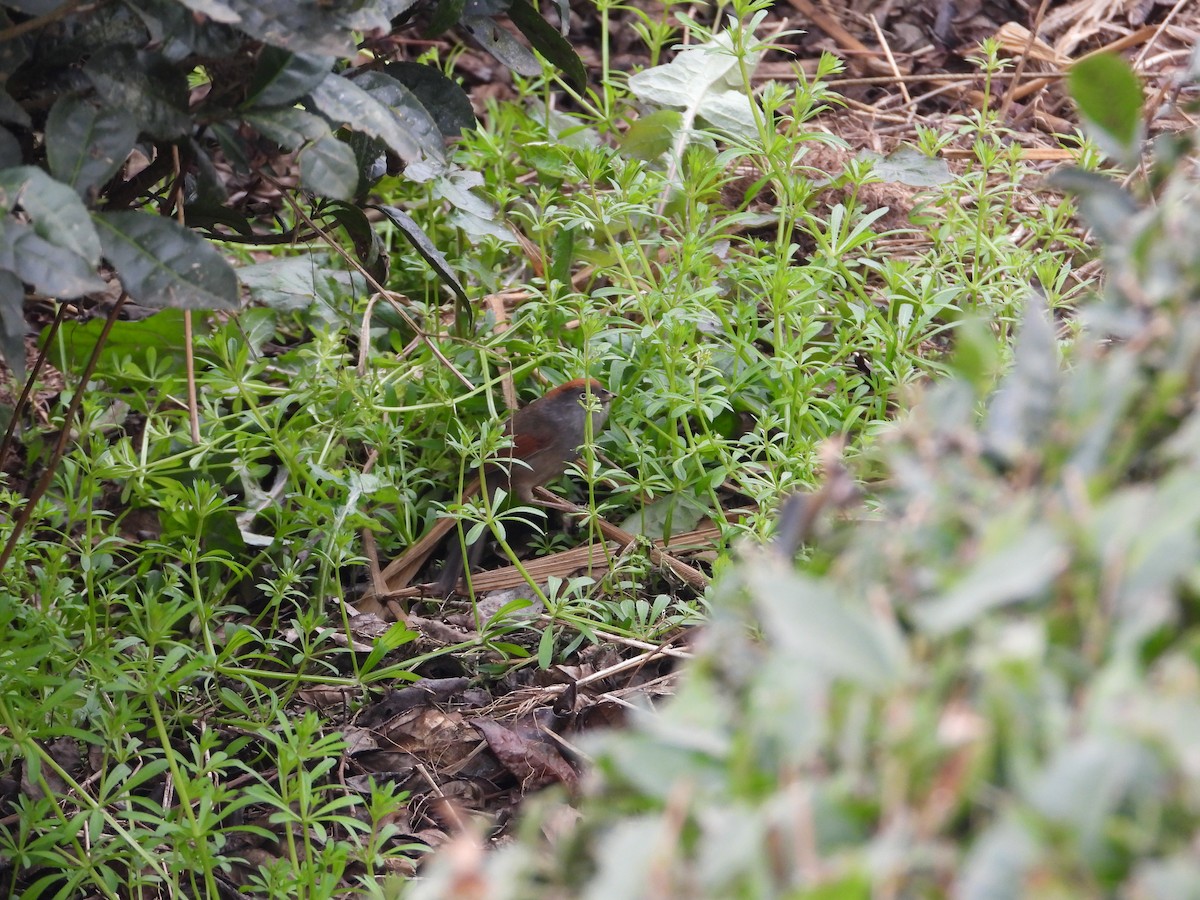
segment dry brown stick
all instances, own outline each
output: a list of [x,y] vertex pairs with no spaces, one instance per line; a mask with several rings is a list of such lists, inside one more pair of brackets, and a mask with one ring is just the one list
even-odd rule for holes
[[857,51],[873,58],[877,54],[848,31],[834,18],[820,9],[810,0],[788,0],[791,5],[806,16],[816,25],[836,41],[840,47]]
[[1041,0],[1039,7],[1031,23],[1025,47],[1018,60],[1014,74],[1008,85],[998,113],[998,122],[1004,123],[1014,100],[1020,77],[1023,73],[1031,50],[1037,38],[1037,32],[1042,23],[1049,0]]
[[906,105],[911,104],[912,100],[892,52],[879,23],[875,16],[871,15],[870,20],[884,54],[901,91]]
[[[1157,25],[1147,25],[1132,33],[1083,55],[1076,62],[1107,52],[1118,52],[1138,44],[1152,36],[1157,32]],[[1064,77],[1064,73],[1053,73],[1037,79],[1030,81],[1013,91],[1014,100],[1022,100],[1027,96],[1045,87],[1055,80]]]

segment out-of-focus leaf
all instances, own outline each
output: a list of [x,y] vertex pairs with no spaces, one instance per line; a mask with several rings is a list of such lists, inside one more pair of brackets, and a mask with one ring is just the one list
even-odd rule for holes
[[983,432],[985,445],[991,456],[1013,464],[1025,454],[1035,452],[1053,415],[1057,400],[1060,378],[1057,344],[1048,309],[1042,296],[1035,292],[1027,303],[1015,344],[1013,368],[1005,377],[989,408]]
[[[186,336],[183,310],[169,309],[136,321],[118,321],[114,323],[100,355],[100,366],[112,368],[119,359],[128,357],[138,365],[145,366],[148,352],[153,351],[157,360],[174,359],[182,369],[186,345]],[[83,322],[68,321],[61,324],[61,340],[50,345],[50,360],[61,371],[80,372],[91,355],[104,327],[104,319],[94,318]],[[44,345],[47,334],[44,330],[40,341]]]
[[10,209],[19,205],[28,216],[35,231],[46,240],[80,257],[91,266],[99,265],[100,258],[100,241],[79,197],[70,187],[52,178],[39,168],[30,165],[0,171],[0,192],[5,196],[0,205]]
[[1025,897],[1024,876],[1036,863],[1042,851],[1027,828],[1015,817],[1006,817],[986,830],[970,849],[951,896],[965,900],[1021,900]]
[[672,534],[677,534],[692,530],[708,512],[707,506],[698,502],[693,495],[685,493],[677,493],[663,496],[643,506],[620,524],[621,528],[630,533],[644,536],[654,539],[662,539]]
[[1066,565],[1068,556],[1062,541],[1052,527],[1044,523],[1034,523],[1023,533],[1004,546],[990,552],[976,562],[956,584],[940,597],[921,604],[912,611],[923,631],[935,635],[941,635],[970,625],[994,608],[1032,598],[1045,590]]
[[918,187],[929,187],[948,183],[954,179],[947,162],[943,159],[928,156],[912,147],[904,146],[885,156],[869,151],[861,151],[858,158],[873,161],[872,172],[885,182],[905,184]]
[[238,300],[236,275],[219,251],[210,243],[176,222],[159,216],[133,211],[97,212],[93,217],[100,235],[104,255],[117,271],[123,287],[137,303],[154,307],[168,306],[189,309],[236,308]]
[[0,127],[0,169],[18,166],[22,163],[22,151],[19,143],[10,131],[6,128]]
[[400,209],[385,205],[374,205],[370,207],[380,211],[395,225],[450,289],[463,305],[468,305],[469,301],[465,290],[443,255],[414,220]]
[[77,254],[45,240],[29,226],[11,219],[0,219],[0,269],[14,272],[23,281],[45,296],[59,298],[73,298],[104,289],[105,284],[88,262]]
[[25,291],[20,279],[10,271],[0,271],[0,357],[19,383],[25,376],[25,357],[24,338],[27,328],[24,315],[23,304]]
[[180,4],[217,22],[227,24],[233,24],[240,21],[240,17],[233,6],[220,0],[177,0]]
[[315,194],[337,200],[349,200],[354,196],[359,180],[358,168],[353,151],[347,144],[330,134],[326,134],[303,149],[298,156],[302,186]]
[[434,38],[439,36],[451,27],[457,24],[462,14],[466,0],[437,0],[437,5],[424,32],[424,38]]
[[545,20],[527,0],[513,0],[507,12],[510,19],[537,50],[553,65],[561,71],[566,81],[578,92],[585,92],[587,84],[587,73],[582,61],[569,42]]
[[382,70],[411,91],[433,119],[444,138],[458,137],[463,131],[475,128],[477,121],[469,99],[461,86],[433,66],[403,61],[386,65]]
[[1047,178],[1047,185],[1052,188],[1074,193],[1077,197],[1081,214],[1103,243],[1110,246],[1122,247],[1127,244],[1138,212],[1136,204],[1131,194],[1111,179],[1100,174],[1070,167],[1053,171]]
[[1068,74],[1068,89],[1086,122],[1091,128],[1093,137],[1108,154],[1124,165],[1131,167],[1137,164],[1144,129],[1141,116],[1143,93],[1140,81],[1129,65],[1117,54],[1106,52],[1084,57],[1072,65]]
[[115,45],[103,48],[90,58],[83,69],[107,107],[127,113],[142,131],[158,139],[175,140],[187,134],[191,126],[191,119],[187,111],[187,84],[180,71],[151,54],[140,54],[126,46]]
[[263,107],[280,106],[294,102],[307,94],[324,80],[331,70],[333,63],[333,57],[289,52],[276,47],[263,48],[245,102],[245,107]]
[[621,151],[628,156],[648,161],[653,161],[669,151],[679,130],[682,126],[682,115],[677,109],[661,109],[642,116],[633,123],[623,136],[620,142]]
[[0,86],[0,122],[11,123],[28,129],[31,125],[31,120],[24,108],[13,99],[6,89]]
[[743,574],[747,588],[762,616],[766,632],[798,664],[825,675],[874,689],[892,685],[905,667],[905,651],[897,636],[866,611],[837,596],[829,584],[802,575],[770,558],[761,558],[744,567]]
[[489,17],[480,15],[465,15],[459,25],[470,34],[480,45],[486,51],[511,70],[526,77],[533,77],[541,74],[542,68],[537,58],[510,33]]

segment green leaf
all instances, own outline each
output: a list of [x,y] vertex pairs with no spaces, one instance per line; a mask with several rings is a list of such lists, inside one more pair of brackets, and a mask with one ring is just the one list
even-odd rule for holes
[[[439,133],[436,145],[427,140],[430,132],[436,132],[436,127],[422,109],[423,117],[418,116],[410,106],[403,111],[403,117],[363,87],[339,75],[331,73],[310,95],[311,102],[333,125],[368,134],[381,140],[406,162],[415,161],[425,154],[438,159],[445,158]],[[395,87],[408,93],[395,79],[388,79]],[[413,104],[419,105],[413,97]]]
[[871,172],[884,182],[904,184],[917,187],[930,187],[949,183],[954,179],[947,162],[943,159],[929,156],[912,147],[903,146],[897,149],[885,157],[871,151],[863,151],[858,154],[859,159],[870,160],[873,164]]
[[587,72],[581,59],[561,33],[547,22],[527,0],[514,0],[508,10],[509,18],[530,42],[548,61],[562,72],[564,78],[576,91],[583,92],[587,86]]
[[[118,321],[113,324],[100,355],[100,367],[113,370],[119,361],[127,358],[144,370],[149,368],[149,355],[153,354],[159,367],[162,360],[174,360],[177,369],[183,369],[186,344],[186,335],[183,309],[167,309],[139,320]],[[61,371],[80,372],[92,353],[105,324],[100,317],[81,322],[68,320],[61,324],[61,340],[50,345],[50,359]],[[44,329],[40,342],[43,346],[48,333]]]
[[27,329],[23,306],[25,291],[20,279],[11,272],[0,271],[0,358],[19,381],[23,380],[25,372],[25,356],[24,337]]
[[153,307],[169,306],[190,309],[236,308],[238,300],[237,278],[234,271],[219,252],[207,241],[170,219],[141,212],[119,211],[93,213],[103,247],[103,254],[116,269],[125,289],[136,302]]
[[542,66],[535,56],[525,47],[507,30],[499,25],[489,16],[480,15],[470,15],[462,18],[459,25],[476,40],[482,48],[504,65],[518,74],[528,77],[534,77],[541,74]]
[[1144,132],[1141,114],[1143,99],[1142,85],[1130,66],[1116,54],[1105,52],[1084,58],[1072,66],[1068,74],[1068,89],[1086,123],[1092,128],[1093,136],[1105,151],[1124,165],[1136,165]]
[[58,98],[46,119],[46,157],[55,178],[69,185],[83,198],[111,178],[125,161],[138,137],[138,125],[120,108],[104,107],[73,94],[67,94]]
[[289,52],[280,48],[267,46],[262,51],[244,103],[244,107],[261,107],[280,106],[294,102],[306,95],[324,80],[331,70],[333,63],[333,57]]
[[27,225],[8,219],[0,219],[0,269],[14,272],[23,281],[45,296],[57,298],[75,298],[91,292],[104,290],[106,285],[87,261],[77,254],[47,241]]
[[317,195],[337,200],[350,200],[358,187],[359,175],[357,163],[353,150],[346,144],[329,133],[302,149],[298,156],[301,186]]
[[[422,155],[437,160],[445,159],[444,138],[437,124],[421,102],[410,90],[394,78],[382,72],[366,71],[354,78],[352,83],[368,92],[371,97],[390,110],[405,131],[415,140]],[[404,156],[406,162],[411,160]]]
[[25,166],[0,171],[0,193],[6,195],[0,204],[9,210],[18,205],[24,210],[37,234],[48,241],[79,256],[94,268],[100,261],[100,242],[86,209],[77,194],[67,185],[50,177],[38,167]]
[[414,220],[396,207],[384,205],[374,205],[370,207],[380,211],[395,225],[450,289],[464,306],[470,304],[464,288],[442,254]]
[[187,84],[180,70],[152,54],[137,53],[127,46],[116,45],[102,48],[92,56],[84,67],[84,71],[108,107],[128,114],[142,131],[161,140],[176,140],[187,134],[191,127],[191,118],[187,111]]
[[432,66],[409,62],[397,62],[385,66],[382,71],[407,88],[417,98],[433,119],[445,139],[459,136],[463,131],[476,128],[477,122],[471,103],[465,92],[459,84]]
[[620,150],[627,156],[648,161],[656,160],[670,149],[682,125],[682,114],[676,109],[661,109],[642,116],[633,123],[620,140]]
[[838,595],[831,584],[799,574],[775,560],[764,556],[743,568],[746,585],[762,616],[765,631],[796,664],[829,677],[838,677],[866,687],[883,688],[893,683],[905,665],[904,646],[882,621]]
[[459,22],[466,0],[437,0],[437,5],[423,34],[426,39],[437,37]]
[[286,149],[295,150],[309,142],[317,142],[333,134],[328,123],[318,115],[296,108],[286,107],[272,110],[261,110],[246,114],[245,121],[252,125],[264,136]]

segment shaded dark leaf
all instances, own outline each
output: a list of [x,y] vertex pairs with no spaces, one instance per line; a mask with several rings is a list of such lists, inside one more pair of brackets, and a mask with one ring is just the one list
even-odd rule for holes
[[0,168],[8,168],[20,165],[23,160],[22,150],[18,141],[7,128],[0,127]]
[[319,116],[301,109],[287,107],[270,110],[259,110],[245,115],[245,121],[252,125],[264,136],[286,149],[295,150],[309,142],[319,141],[332,135],[327,122]]
[[57,100],[48,115],[45,134],[46,153],[51,172],[56,178],[72,187],[81,197],[88,198],[91,192],[109,180],[128,156],[137,138],[137,126],[133,119],[119,108],[99,106],[76,95],[65,95]]
[[388,260],[381,242],[362,209],[346,203],[332,203],[327,206],[326,214],[330,216],[345,230],[353,245],[360,264],[378,281],[382,283],[386,280]]
[[460,24],[480,45],[486,51],[508,68],[526,77],[533,77],[541,74],[542,68],[536,57],[509,32],[487,16],[468,15],[463,17]]
[[54,298],[73,298],[104,289],[105,285],[88,262],[77,254],[47,241],[28,226],[9,219],[0,226],[0,270],[9,270],[40,293]]
[[167,306],[196,309],[236,308],[238,296],[236,275],[219,251],[207,241],[172,220],[142,212],[120,211],[94,213],[105,256],[117,271],[124,288],[136,302],[153,307]]
[[420,140],[400,120],[395,112],[362,87],[339,75],[331,74],[310,95],[311,103],[336,127],[346,127],[378,138],[408,163],[421,157],[422,150]]
[[25,359],[24,338],[27,328],[24,315],[23,306],[25,291],[20,279],[11,272],[0,271],[0,358],[15,376],[18,381],[23,379],[25,372]]
[[19,206],[25,211],[34,230],[44,239],[80,257],[92,268],[100,262],[100,242],[85,208],[76,193],[67,185],[53,179],[37,167],[23,166],[0,171],[0,204],[7,208]]
[[141,131],[162,140],[175,140],[187,134],[191,126],[191,119],[187,112],[187,83],[179,69],[148,53],[137,53],[127,46],[109,46],[101,49],[89,59],[84,71],[108,107],[125,112],[132,117]]
[[456,82],[434,67],[410,62],[397,62],[385,66],[383,71],[412,92],[432,118],[444,138],[458,137],[462,131],[472,129],[478,124],[469,99],[463,89]]
[[264,107],[277,106],[294,102],[306,95],[323,81],[332,68],[333,57],[294,53],[275,47],[267,46],[262,52],[244,103],[248,107]]
[[560,32],[548,23],[527,0],[514,0],[508,10],[508,16],[533,46],[553,65],[560,70],[565,80],[577,91],[584,92],[587,84],[587,73],[583,63],[573,48]]
[[400,209],[386,205],[372,205],[368,208],[378,209],[395,225],[450,289],[464,306],[468,305],[469,301],[465,290],[443,255],[414,220]]
[[8,93],[5,89],[0,88],[0,122],[15,124],[27,128],[31,126],[31,121],[28,114]]
[[[366,91],[381,104],[391,110],[402,128],[415,140],[422,155],[437,160],[443,160],[445,156],[444,139],[437,124],[416,95],[394,78],[384,72],[366,71],[354,78],[353,83]],[[406,163],[414,161],[402,155]]]
[[449,28],[458,23],[464,9],[466,0],[437,0],[437,6],[424,33],[425,38],[434,38],[439,36]]
[[353,149],[329,133],[302,149],[299,158],[302,187],[320,196],[338,200],[349,200],[354,196],[359,182],[359,172]]

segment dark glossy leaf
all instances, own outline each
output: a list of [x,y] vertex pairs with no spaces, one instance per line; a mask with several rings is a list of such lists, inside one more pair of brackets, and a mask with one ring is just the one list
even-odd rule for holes
[[6,128],[0,127],[0,168],[9,168],[21,165],[23,158],[21,147],[14,135]]
[[191,126],[191,119],[187,111],[187,84],[180,70],[149,54],[140,54],[125,46],[104,47],[93,56],[84,67],[84,71],[108,107],[128,113],[142,132],[163,140],[175,140],[187,134]]
[[82,197],[88,199],[92,192],[107,182],[125,161],[137,138],[137,126],[133,119],[120,109],[100,106],[74,95],[64,95],[57,100],[48,115],[45,134],[46,153],[51,172],[59,180],[69,185]]
[[560,32],[548,23],[527,0],[514,0],[508,10],[508,17],[537,50],[562,73],[563,77],[576,91],[583,92],[587,87],[587,74],[585,66],[573,48]]
[[378,138],[408,163],[420,158],[422,149],[421,141],[403,125],[394,111],[362,87],[339,75],[331,74],[310,95],[311,103],[336,127],[346,127]]
[[319,116],[296,108],[287,107],[271,110],[259,110],[246,115],[245,120],[252,125],[264,136],[286,149],[295,150],[307,143],[321,140],[332,135],[328,123]]
[[510,33],[488,16],[465,15],[459,25],[478,42],[482,48],[504,65],[515,72],[528,77],[533,77],[541,74],[542,66],[535,56]]
[[383,71],[410,90],[430,115],[445,138],[458,137],[463,131],[475,128],[477,121],[469,99],[460,85],[433,66],[409,62],[397,62],[385,66]]
[[364,89],[374,98],[392,111],[406,132],[415,138],[423,155],[434,160],[444,160],[445,152],[443,136],[437,124],[421,102],[410,90],[394,78],[382,72],[367,71],[353,78],[354,84]]
[[351,3],[329,2],[297,3],[291,0],[187,0],[187,5],[218,7],[223,20],[267,44],[300,53],[342,57],[352,56],[357,48],[358,32],[388,31],[391,18],[399,15],[414,4],[416,0],[391,0],[385,3],[368,1]]
[[353,150],[345,143],[329,133],[302,149],[299,155],[301,186],[317,195],[337,200],[348,200],[354,197],[359,183],[359,170]]
[[451,27],[457,24],[462,14],[466,0],[437,0],[437,6],[424,33],[424,38],[434,38],[439,36]]
[[18,206],[24,210],[37,234],[48,241],[80,257],[91,267],[98,266],[100,259],[100,242],[86,210],[78,195],[67,185],[53,179],[38,167],[24,166],[0,171],[0,192],[4,199],[0,204],[9,209]]
[[23,304],[25,291],[20,279],[11,272],[0,271],[0,358],[15,376],[18,381],[23,379],[25,371],[25,356],[24,339],[27,328],[23,308]]
[[94,213],[105,256],[118,272],[122,285],[134,300],[144,305],[155,307],[169,306],[190,309],[236,308],[238,300],[237,276],[219,251],[207,241],[172,220],[142,212],[121,211]]
[[1144,132],[1141,114],[1143,99],[1142,85],[1130,66],[1119,56],[1113,53],[1105,52],[1086,57],[1073,64],[1068,75],[1068,89],[1086,122],[1095,130],[1094,136],[1105,151],[1124,164],[1131,165],[1136,164],[1141,140]]
[[385,282],[387,274],[388,260],[381,241],[362,209],[346,203],[332,203],[325,210],[345,231],[352,243],[360,264],[379,282]]
[[442,280],[452,291],[465,307],[469,302],[466,292],[442,254],[412,218],[396,207],[384,205],[374,205],[370,207],[380,211],[394,224],[435,271]]
[[269,107],[292,103],[306,95],[324,80],[333,65],[333,57],[288,52],[279,48],[267,46],[261,54],[244,105],[248,107]]
[[216,226],[223,225],[235,233],[245,236],[253,235],[253,228],[244,215],[240,215],[224,205],[212,206],[199,204],[185,206],[185,223],[188,228],[201,228],[212,233],[216,233]]
[[43,16],[55,11],[65,5],[70,0],[5,0],[3,6],[31,16]]
[[88,262],[78,255],[43,239],[30,226],[8,219],[0,222],[0,269],[14,272],[23,281],[45,296],[59,298],[73,298],[104,289],[105,285]]
[[31,125],[31,121],[28,114],[11,96],[4,88],[0,87],[0,122],[15,124],[28,129]]

